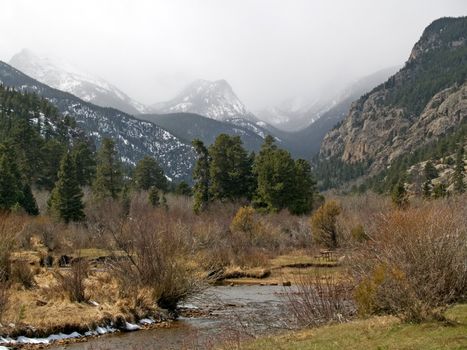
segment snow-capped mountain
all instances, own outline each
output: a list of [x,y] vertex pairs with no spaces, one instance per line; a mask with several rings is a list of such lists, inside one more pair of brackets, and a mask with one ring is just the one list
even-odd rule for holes
[[112,107],[133,115],[148,112],[146,106],[132,99],[116,87],[104,80],[82,71],[71,64],[55,58],[38,55],[27,49],[24,49],[12,57],[9,64],[35,79],[49,86],[72,94],[87,102],[90,102],[102,107]]
[[140,159],[147,155],[153,156],[161,165],[169,178],[176,181],[181,180],[191,180],[192,168],[196,158],[195,153],[192,147],[168,131],[150,122],[139,120],[128,114],[112,108],[104,108],[82,100],[74,95],[50,87],[26,75],[9,65],[0,61],[0,84],[11,87],[21,91],[34,92],[50,101],[64,115],[71,115],[76,121],[77,127],[83,131],[99,145],[102,139],[106,137],[114,140],[118,152],[123,162],[132,166]]
[[224,80],[210,81],[199,79],[190,84],[180,93],[170,101],[157,103],[151,106],[154,112],[159,113],[173,113],[186,112],[198,114],[215,120],[224,121],[234,118],[242,118],[252,120],[256,118],[249,112],[245,106],[239,99],[234,92],[231,86]]

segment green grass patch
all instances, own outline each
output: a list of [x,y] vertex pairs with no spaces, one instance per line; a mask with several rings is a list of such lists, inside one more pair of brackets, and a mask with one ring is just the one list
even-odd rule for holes
[[302,350],[325,350],[338,349],[355,350],[366,349],[389,350],[414,350],[467,349],[467,304],[458,305],[446,312],[447,318],[454,321],[454,325],[447,325],[443,323],[432,322],[419,324],[405,324],[393,317],[378,317],[341,324],[327,326],[290,333],[284,335],[258,339],[253,342],[246,344],[241,348],[250,350],[263,349]]

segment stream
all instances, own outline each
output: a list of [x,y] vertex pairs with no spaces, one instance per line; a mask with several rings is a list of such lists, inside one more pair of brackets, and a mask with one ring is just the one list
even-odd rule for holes
[[250,336],[275,332],[287,328],[287,314],[284,306],[285,302],[284,293],[291,287],[273,286],[253,286],[218,286],[210,288],[202,294],[187,301],[181,306],[185,315],[197,315],[189,317],[181,317],[166,328],[156,328],[128,333],[121,333],[90,339],[84,342],[52,347],[52,349],[94,350],[127,349],[208,349],[214,344],[225,341],[231,341],[235,342]]

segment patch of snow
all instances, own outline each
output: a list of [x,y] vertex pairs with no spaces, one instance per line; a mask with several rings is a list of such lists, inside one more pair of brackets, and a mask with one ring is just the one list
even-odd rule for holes
[[136,331],[140,329],[141,329],[141,327],[135,324],[134,324],[127,322],[126,322],[125,326],[125,330],[128,331]]
[[142,319],[138,322],[143,325],[148,325],[153,324],[156,322],[153,319],[149,318],[146,318]]

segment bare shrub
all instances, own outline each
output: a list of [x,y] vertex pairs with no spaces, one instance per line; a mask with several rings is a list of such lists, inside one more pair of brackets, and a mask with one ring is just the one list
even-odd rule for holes
[[33,288],[36,284],[34,279],[34,275],[35,275],[33,270],[27,261],[17,261],[12,268],[12,280],[19,283],[27,289]]
[[4,280],[10,279],[11,275],[11,264],[10,259],[11,253],[20,234],[23,228],[24,224],[24,217],[11,214],[4,214],[0,213],[0,277]]
[[86,260],[82,259],[78,259],[77,261],[73,262],[71,268],[65,272],[61,272],[57,270],[54,274],[57,280],[59,288],[67,294],[71,302],[76,302],[80,303],[88,300],[85,291],[85,280],[88,278],[90,269],[89,264]]
[[10,284],[5,275],[4,271],[0,270],[0,322],[2,321],[3,315],[6,310],[8,306],[10,294]]
[[353,270],[358,283],[355,295],[360,314],[390,313],[410,321],[418,321],[439,317],[443,307],[466,299],[467,283],[467,210],[465,197],[452,201],[448,200],[427,203],[422,207],[401,211],[395,210],[378,217],[375,231],[369,234],[369,241],[354,253]]
[[132,203],[129,216],[123,220],[119,220],[120,226],[106,226],[113,237],[117,249],[124,253],[126,259],[119,259],[113,264],[113,268],[120,280],[123,289],[128,288],[128,293],[134,293],[134,287],[150,290],[154,301],[161,307],[174,310],[178,302],[198,291],[199,286],[198,279],[189,259],[192,254],[192,244],[190,244],[190,235],[186,227],[179,222],[172,220],[169,214],[164,210],[150,207],[146,201],[137,201]]
[[42,243],[47,249],[50,252],[54,251],[59,248],[61,244],[60,240],[60,236],[59,232],[64,231],[64,226],[58,223],[54,222],[49,218],[44,216],[40,216],[33,220],[26,228],[26,232],[31,235],[34,234],[38,236]]
[[328,323],[347,321],[355,315],[355,307],[352,298],[352,292],[353,288],[350,280],[338,279],[332,276],[322,274],[317,270],[310,274],[299,274],[292,287],[287,288],[286,296],[287,306],[299,326],[317,326]]

